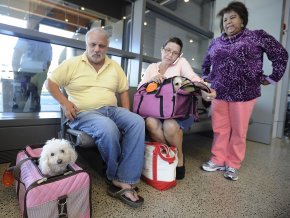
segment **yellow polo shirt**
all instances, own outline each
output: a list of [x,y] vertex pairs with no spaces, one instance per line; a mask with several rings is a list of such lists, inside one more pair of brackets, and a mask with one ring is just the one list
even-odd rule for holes
[[68,95],[68,99],[78,107],[80,111],[84,111],[96,109],[106,106],[117,106],[117,102],[116,93],[121,93],[128,90],[128,80],[123,70],[119,64],[106,56],[104,66],[97,72],[89,62],[85,52],[83,55],[77,56],[70,59],[66,60],[56,69],[48,77],[59,86],[64,87]]

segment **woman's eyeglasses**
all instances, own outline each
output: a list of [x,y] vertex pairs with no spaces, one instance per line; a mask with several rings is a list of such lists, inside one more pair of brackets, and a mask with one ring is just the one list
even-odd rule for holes
[[162,48],[166,54],[172,54],[172,55],[177,56],[181,53],[177,51],[172,51],[171,49],[167,48]]

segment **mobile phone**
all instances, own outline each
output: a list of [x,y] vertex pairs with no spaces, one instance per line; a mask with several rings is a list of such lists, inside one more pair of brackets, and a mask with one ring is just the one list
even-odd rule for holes
[[179,59],[183,56],[183,53],[181,53],[173,63],[173,65],[177,63]]

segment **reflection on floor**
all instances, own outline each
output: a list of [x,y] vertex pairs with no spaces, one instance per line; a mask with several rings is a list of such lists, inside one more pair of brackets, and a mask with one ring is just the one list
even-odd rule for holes
[[[184,180],[178,182],[176,187],[166,191],[161,192],[154,189],[143,182],[138,185],[140,189],[140,193],[145,199],[144,205],[140,208],[132,209],[117,200],[110,197],[106,194],[106,183],[96,172],[92,171],[92,193],[93,217],[201,217],[279,217],[283,218],[290,217],[290,144],[288,138],[280,139],[274,139],[271,145],[267,145],[249,141],[247,144],[247,152],[246,157],[239,174],[239,180],[235,182],[224,179],[221,172],[208,173],[200,170],[200,165],[209,158],[212,138],[202,135],[193,134],[191,135],[186,135],[184,144],[186,159],[186,176]],[[14,188],[4,188],[1,183],[0,190],[0,211],[1,217],[18,218],[20,217]],[[1,176],[6,165],[1,164],[0,169]]]

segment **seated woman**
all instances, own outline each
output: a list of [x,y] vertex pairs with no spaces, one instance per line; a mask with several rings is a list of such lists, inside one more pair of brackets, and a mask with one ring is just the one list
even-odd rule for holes
[[[164,79],[176,76],[182,76],[187,78],[192,81],[197,81],[202,82],[203,80],[195,73],[190,65],[186,59],[182,57],[182,53],[181,53],[183,45],[182,41],[178,37],[174,37],[167,40],[164,44],[161,49],[161,62],[155,63],[150,64],[146,70],[138,88],[145,83],[149,82],[153,82],[162,83]],[[152,141],[154,141],[176,146],[178,151],[178,164],[176,170],[176,179],[180,180],[184,178],[185,174],[184,157],[182,149],[183,135],[183,130],[187,129],[192,125],[193,121],[192,117],[181,119],[170,119],[162,120],[155,118],[151,117],[147,117],[145,120],[147,130]],[[202,92],[202,94],[206,101],[212,100],[217,95],[213,89],[211,93]]]

